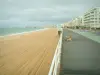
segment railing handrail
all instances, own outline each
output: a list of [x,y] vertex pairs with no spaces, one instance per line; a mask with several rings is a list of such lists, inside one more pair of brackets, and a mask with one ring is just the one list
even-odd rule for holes
[[58,61],[60,63],[61,50],[62,44],[62,39],[63,29],[62,32],[60,36],[60,38],[58,42],[54,56],[52,61],[48,75],[56,75],[57,73],[58,65]]

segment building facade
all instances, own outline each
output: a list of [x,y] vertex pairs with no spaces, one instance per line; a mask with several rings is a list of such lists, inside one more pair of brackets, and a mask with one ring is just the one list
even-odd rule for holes
[[84,17],[84,26],[92,28],[96,28],[100,27],[100,7],[96,7],[98,8],[93,8],[86,12],[83,17]]
[[82,27],[84,25],[83,16],[78,16],[80,17],[75,18],[67,24],[69,25],[69,26],[73,28],[80,27]]

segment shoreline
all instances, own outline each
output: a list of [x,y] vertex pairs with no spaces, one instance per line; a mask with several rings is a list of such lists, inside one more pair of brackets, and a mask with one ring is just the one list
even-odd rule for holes
[[21,35],[30,33],[34,32],[41,31],[49,29],[50,28],[42,28],[44,29],[39,29],[31,31],[29,31],[25,32],[27,31],[19,33],[14,33],[2,36],[0,36],[1,37],[7,37],[17,35]]
[[50,69],[50,68],[55,51],[58,43],[59,37],[57,34],[58,32],[56,28],[50,28],[46,29],[42,29],[43,31],[36,30],[39,32],[35,32],[23,35],[20,36],[20,35],[8,37],[2,38],[4,39],[0,38],[0,58],[1,56],[0,61],[0,75],[29,75],[30,72],[30,75],[47,75]]

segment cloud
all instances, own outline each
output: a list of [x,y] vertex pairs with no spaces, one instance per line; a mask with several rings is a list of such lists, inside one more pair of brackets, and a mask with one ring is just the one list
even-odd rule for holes
[[54,24],[58,24],[56,23],[60,24],[68,21],[75,17],[83,15],[83,13],[92,7],[100,6],[100,4],[99,6],[100,0],[40,0],[42,1],[38,0],[0,0],[0,26],[16,26],[14,25],[18,26],[33,25],[33,26],[35,25],[39,25]]

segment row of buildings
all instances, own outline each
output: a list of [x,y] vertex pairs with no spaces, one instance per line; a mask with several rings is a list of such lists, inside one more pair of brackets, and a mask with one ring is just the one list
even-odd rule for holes
[[64,27],[70,27],[74,28],[78,27],[83,28],[81,27],[92,28],[100,28],[100,7],[95,7],[97,8],[93,8],[84,13],[84,15],[82,16],[80,16],[74,19],[71,19],[73,20],[63,24]]

